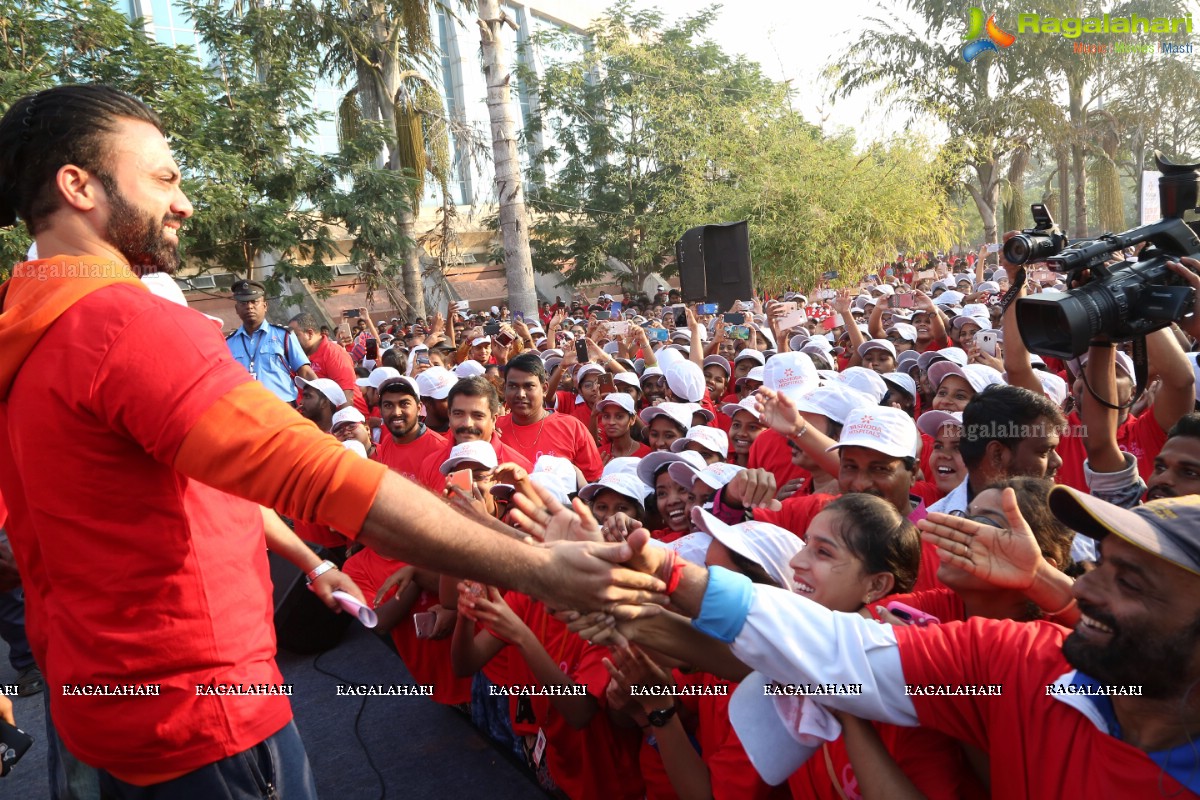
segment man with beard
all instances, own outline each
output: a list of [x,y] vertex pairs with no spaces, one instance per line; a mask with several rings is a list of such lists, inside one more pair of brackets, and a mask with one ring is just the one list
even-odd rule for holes
[[298,376],[312,381],[318,378],[293,331],[266,321],[267,306],[265,285],[256,281],[241,280],[234,283],[232,287],[235,310],[243,325],[227,337],[227,344],[233,357],[257,380],[283,401],[291,405],[297,401],[293,379]]
[[[17,265],[0,291],[0,489],[11,511],[7,529],[26,593],[30,644],[45,673],[50,711],[58,736],[74,757],[98,769],[103,796],[220,800],[272,794],[285,800],[316,797],[312,776],[276,661],[262,503],[288,516],[325,524],[386,555],[538,595],[565,608],[650,600],[665,584],[613,566],[632,555],[629,546],[563,542],[552,548],[532,548],[456,514],[405,479],[355,454],[296,414],[236,362],[212,323],[200,314],[153,295],[137,275],[176,270],[179,229],[192,213],[160,119],[141,102],[107,86],[57,86],[15,100],[0,120],[0,227],[23,222],[37,243],[40,258]],[[545,524],[578,525],[575,515],[556,507],[537,513]],[[67,450],[44,448],[43,425],[73,442]],[[313,580],[332,567],[324,563],[308,574]],[[64,685],[101,690],[66,693]]]
[[[1195,796],[1200,790],[1200,754],[1192,744],[1200,725],[1200,702],[1193,691],[1200,678],[1200,496],[1159,499],[1129,512],[1061,485],[1050,494],[1050,508],[1061,522],[1101,541],[1102,561],[1067,590],[1059,579],[1037,602],[1051,616],[1077,603],[1082,616],[1072,632],[1053,623],[972,618],[961,624],[895,627],[829,611],[801,595],[758,584],[730,571],[686,566],[670,601],[703,632],[731,645],[731,653],[756,672],[743,681],[730,703],[731,721],[752,762],[765,777],[783,780],[819,747],[801,745],[781,720],[794,719],[800,703],[764,696],[767,681],[801,685],[848,683],[864,687],[860,694],[822,697],[826,708],[885,723],[934,728],[984,751],[990,756],[990,789],[993,797],[1059,798],[1097,796],[1127,798]],[[954,556],[967,554],[977,523],[945,515],[931,515],[928,522],[957,531]],[[648,546],[641,551],[643,570],[656,570],[668,556]],[[1037,571],[1033,584],[1050,586],[1051,576]]]
[[420,482],[436,494],[444,494],[446,477],[439,469],[450,456],[450,451],[454,445],[477,440],[490,443],[495,451],[498,463],[513,462],[530,473],[533,469],[532,462],[521,453],[503,443],[495,425],[500,409],[499,398],[493,386],[481,375],[461,379],[449,390],[447,401],[451,437],[441,449],[426,457],[421,466]]
[[548,379],[544,364],[539,356],[533,353],[524,353],[512,359],[504,369],[504,402],[511,413],[496,420],[496,427],[512,448],[519,452],[534,464],[541,455],[559,456],[567,459],[577,466],[589,482],[597,480],[604,468],[594,439],[584,424],[576,416],[552,412],[543,406]]
[[1147,501],[1186,495],[1200,495],[1200,413],[1192,412],[1181,417],[1168,433],[1168,439],[1154,460],[1154,469],[1148,481]]
[[431,454],[444,449],[446,441],[444,436],[427,428],[419,418],[422,400],[416,381],[405,376],[385,380],[378,389],[379,406],[383,429],[378,447],[372,457],[389,468],[416,482],[420,467]]
[[339,386],[332,379],[322,378],[310,381],[298,376],[295,380],[295,387],[301,391],[300,414],[317,425],[323,432],[328,433],[332,431],[333,416],[346,402],[346,396]]

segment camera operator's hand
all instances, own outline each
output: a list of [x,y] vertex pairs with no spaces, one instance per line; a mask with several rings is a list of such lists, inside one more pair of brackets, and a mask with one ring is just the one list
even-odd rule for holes
[[[1182,277],[1193,290],[1196,295],[1200,298],[1200,260],[1184,257],[1180,263],[1170,263],[1169,268]],[[1195,340],[1200,339],[1200,308],[1193,306],[1193,311],[1190,316],[1176,321],[1180,328]]]

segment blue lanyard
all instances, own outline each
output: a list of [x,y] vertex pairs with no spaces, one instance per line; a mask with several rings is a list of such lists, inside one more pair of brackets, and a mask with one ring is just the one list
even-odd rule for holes
[[[264,333],[259,339],[253,355],[250,354],[249,349],[243,340],[243,348],[246,355],[249,360],[249,372],[257,379],[257,375],[255,365],[263,343],[269,336],[269,332],[265,329],[266,323],[264,322],[262,327],[254,333]],[[248,338],[253,338],[253,334],[247,334]]]

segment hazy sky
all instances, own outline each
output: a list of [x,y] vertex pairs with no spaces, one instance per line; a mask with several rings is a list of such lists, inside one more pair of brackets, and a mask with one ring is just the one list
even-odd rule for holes
[[[710,31],[714,40],[728,51],[742,54],[759,62],[770,77],[781,80],[791,80],[795,92],[794,107],[812,122],[824,118],[827,125],[852,127],[860,131],[862,138],[874,138],[902,129],[905,119],[902,112],[890,114],[876,102],[872,93],[863,92],[834,106],[827,101],[829,86],[821,78],[821,71],[831,59],[839,55],[854,42],[868,17],[895,18],[898,12],[888,3],[864,0],[724,0],[717,22]],[[693,12],[705,5],[695,0],[640,0],[639,7],[658,6],[671,20]]]

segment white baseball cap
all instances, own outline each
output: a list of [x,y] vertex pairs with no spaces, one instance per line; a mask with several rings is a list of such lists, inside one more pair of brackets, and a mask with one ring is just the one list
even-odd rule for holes
[[704,397],[706,386],[702,368],[691,361],[681,361],[672,365],[664,371],[668,386],[672,392],[686,402],[697,402]]
[[868,351],[875,350],[881,350],[887,353],[895,359],[897,355],[894,344],[889,339],[871,339],[859,345],[858,352],[860,356],[865,356]]
[[947,376],[955,375],[966,381],[976,393],[980,392],[991,385],[1004,383],[1001,373],[993,368],[979,364],[969,364],[961,366],[953,362],[943,361],[933,364],[928,371],[930,383],[936,390]]
[[969,322],[975,324],[982,330],[990,330],[992,327],[990,319],[983,316],[975,315],[970,315],[965,313],[955,317],[951,321],[951,325],[956,331]]
[[344,392],[336,382],[327,378],[320,378],[309,381],[297,375],[294,379],[295,386],[299,389],[310,387],[318,392],[328,399],[335,408],[346,404],[347,400]]
[[670,447],[671,452],[683,452],[690,442],[718,454],[722,459],[728,458],[729,444],[728,434],[723,429],[705,426],[692,426],[688,431],[686,435],[673,441]]
[[681,426],[685,432],[692,427],[692,411],[688,404],[668,402],[664,402],[657,405],[647,407],[640,412],[639,417],[644,425],[648,426],[656,417],[664,416],[669,418]]
[[844,447],[854,446],[867,448],[897,458],[918,457],[921,440],[918,431],[911,418],[900,409],[880,406],[852,411],[843,428],[839,442],[826,450],[831,451]]
[[389,367],[378,367],[371,371],[367,378],[361,378],[356,380],[356,384],[361,387],[369,387],[377,390],[387,380],[403,377],[397,369]]
[[649,493],[645,484],[637,477],[636,473],[616,472],[611,474],[603,475],[596,481],[588,484],[578,491],[578,495],[584,502],[591,502],[598,493],[603,490],[610,490],[633,501],[640,507],[644,509],[646,495]]
[[952,289],[948,289],[932,301],[934,304],[940,306],[945,306],[958,305],[965,298],[962,293]]
[[960,348],[952,347],[948,347],[935,351],[927,351],[920,354],[918,361],[919,366],[922,370],[927,372],[933,364],[941,360],[948,360],[961,366],[965,366],[968,362],[968,358],[965,351]]
[[700,403],[684,403],[683,405],[689,409],[693,415],[700,414],[706,423],[703,424],[711,423],[715,418],[715,413],[705,408]]
[[637,477],[653,491],[656,473],[665,465],[679,462],[690,463],[698,470],[702,470],[706,465],[702,455],[691,450],[678,453],[665,451],[655,451],[643,457],[637,468]]
[[336,430],[341,424],[348,423],[365,423],[367,418],[357,409],[352,406],[336,411],[332,418],[331,431]]
[[[1125,353],[1118,349],[1115,353],[1116,368],[1124,373],[1132,380],[1136,381],[1135,374],[1134,365],[1131,358]],[[1090,354],[1085,353],[1077,359],[1073,359],[1067,362],[1072,374],[1077,376],[1081,374]]]
[[668,469],[672,479],[686,488],[690,488],[696,479],[700,479],[711,488],[715,490],[724,487],[745,467],[719,462],[700,469],[688,462],[678,462],[670,465]]
[[468,359],[454,367],[453,372],[455,376],[461,379],[485,374],[486,368],[476,360]]
[[894,332],[901,338],[907,341],[914,342],[917,340],[917,330],[912,324],[905,322],[900,322],[894,324],[885,331],[889,333]]
[[640,376],[639,387],[641,382],[651,377],[663,377],[664,374],[662,368],[658,366],[653,366],[645,368],[645,369]]
[[538,473],[552,473],[571,485],[571,491],[575,491],[578,478],[574,465],[569,459],[563,457],[548,455],[540,455],[535,462],[533,470],[529,472],[531,476]]
[[477,463],[488,469],[494,469],[498,464],[498,459],[491,443],[477,440],[455,445],[451,450],[448,459],[440,466],[440,471],[443,475],[447,475],[464,463]]
[[491,342],[491,336],[481,336],[483,337],[478,337],[472,340],[471,345],[473,347],[482,345],[487,344]]
[[450,391],[457,381],[455,375],[450,371],[442,367],[432,366],[419,374],[416,380],[419,392],[421,397],[439,400],[446,399]]
[[602,471],[602,476],[618,474],[624,474],[637,475],[637,468],[641,461],[640,457],[631,457],[617,457],[610,460],[604,467]]
[[574,375],[574,379],[577,385],[583,382],[584,378],[590,374],[603,374],[606,370],[597,364],[587,363],[578,366]]
[[789,352],[776,355],[767,362],[764,368],[764,386],[778,392],[790,394],[803,392],[818,385],[819,379],[815,366],[808,354],[800,352]]
[[871,287],[870,291],[886,296],[891,296],[895,294],[895,288],[888,284],[880,284]]
[[608,394],[597,403],[595,408],[597,413],[601,412],[605,407],[614,406],[618,407],[622,410],[631,415],[636,413],[634,402],[632,397],[626,393],[622,392],[616,392]]
[[937,433],[947,424],[962,425],[962,412],[948,412],[940,410],[931,410],[924,413],[917,419],[916,423],[920,432],[931,437],[936,437]]
[[844,385],[839,384],[818,387],[791,400],[799,412],[821,415],[843,425],[852,412],[858,409],[876,407],[879,403],[868,395]]
[[887,393],[887,386],[879,374],[869,369],[857,366],[848,368],[839,374],[839,380],[857,390],[875,398],[875,402],[879,403]]
[[718,354],[714,354],[704,358],[703,363],[703,367],[714,366],[722,367],[728,377],[732,375],[732,367],[726,358]]
[[746,411],[752,414],[755,419],[761,419],[761,413],[758,409],[758,402],[754,395],[749,395],[736,403],[726,403],[721,407],[721,411],[732,419],[741,411]]
[[901,372],[890,372],[881,375],[885,382],[899,388],[905,392],[911,397],[915,398],[917,395],[917,390],[916,383],[912,377]]
[[565,506],[570,506],[570,495],[575,491],[576,483],[574,478],[568,480],[556,473],[548,472],[529,473],[529,478],[532,483],[545,489],[557,500]]
[[736,525],[728,525],[698,506],[692,510],[692,520],[696,527],[712,536],[730,550],[760,565],[781,586],[789,591],[794,590],[794,573],[789,565],[792,558],[805,544],[797,535],[781,527],[768,523],[756,521],[743,522]]
[[1068,395],[1068,389],[1067,382],[1057,374],[1042,370],[1034,370],[1034,373],[1042,385],[1043,390],[1049,399],[1056,405],[1061,407]]
[[762,353],[752,348],[748,347],[740,351],[735,357],[734,364],[746,359],[754,360],[760,365],[764,365],[766,360]]
[[765,382],[765,368],[761,366],[756,366],[747,372],[747,374],[735,381],[735,387],[747,381],[757,381],[761,383]]
[[665,347],[657,352],[658,363],[664,374],[673,365],[678,362],[686,360],[686,357],[677,349],[673,347]]
[[417,379],[403,375],[388,379],[381,383],[379,387],[380,392],[391,391],[395,391],[400,384],[408,387],[418,401],[422,398],[419,388]]
[[614,374],[613,378],[614,384],[619,383],[641,390],[641,386],[637,375],[629,372],[622,372]]

